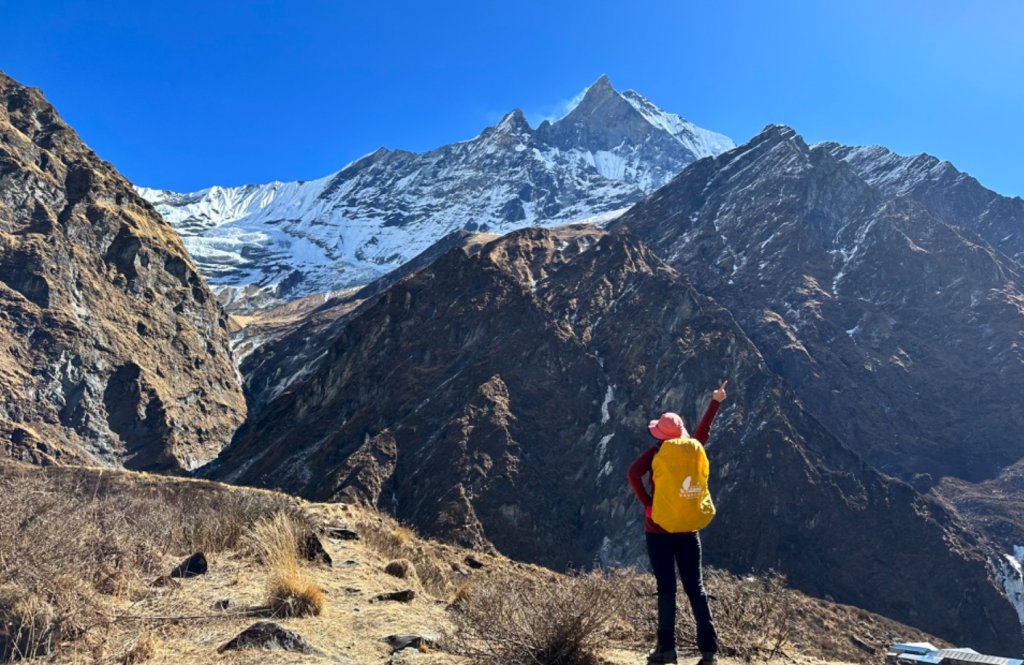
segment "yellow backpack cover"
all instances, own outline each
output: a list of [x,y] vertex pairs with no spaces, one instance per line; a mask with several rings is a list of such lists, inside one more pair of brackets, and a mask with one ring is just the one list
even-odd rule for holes
[[680,438],[663,441],[652,462],[652,477],[654,492],[651,519],[666,531],[674,533],[699,531],[708,525],[715,515],[715,509],[708,486],[709,464],[703,445],[695,439]]

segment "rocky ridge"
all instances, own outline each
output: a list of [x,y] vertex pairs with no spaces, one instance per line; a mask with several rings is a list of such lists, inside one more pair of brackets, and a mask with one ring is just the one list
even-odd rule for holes
[[111,165],[99,159],[62,120],[40,92],[21,85],[0,72],[0,443],[4,454],[38,463],[61,461],[181,471],[194,468],[216,456],[244,417],[245,407],[229,348],[225,317],[173,230]]

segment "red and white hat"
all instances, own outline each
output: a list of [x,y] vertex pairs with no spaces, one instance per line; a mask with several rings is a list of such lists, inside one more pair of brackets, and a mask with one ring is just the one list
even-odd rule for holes
[[670,412],[666,412],[657,420],[650,421],[649,428],[651,435],[660,440],[664,440],[680,438],[686,438],[689,436],[685,428],[682,418],[675,413]]

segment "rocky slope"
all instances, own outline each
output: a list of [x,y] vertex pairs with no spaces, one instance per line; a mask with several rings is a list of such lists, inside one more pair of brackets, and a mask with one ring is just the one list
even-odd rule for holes
[[63,461],[170,470],[192,469],[216,456],[244,417],[245,407],[228,346],[225,318],[175,233],[112,167],[98,158],[61,119],[39,91],[22,86],[0,72],[0,447],[6,455],[36,462]]
[[946,474],[974,482],[990,478],[1024,457],[1024,414],[1018,404],[1024,390],[1024,302],[1022,270],[1015,240],[1024,230],[1017,213],[1022,201],[1001,198],[931,157],[899,158],[881,149],[853,149],[827,144],[810,147],[790,128],[772,125],[747,145],[688,168],[681,177],[625,214],[615,225],[632,230],[672,266],[692,277],[696,286],[729,310],[763,354],[769,367],[785,379],[820,422],[877,467],[910,480],[924,490]]
[[528,226],[563,223],[622,209],[668,181],[692,161],[733,147],[732,141],[664,111],[633,91],[618,93],[602,76],[565,118],[532,128],[518,109],[476,137],[420,154],[382,148],[319,180],[228,188],[215,187],[187,194],[143,188],[139,190],[179,232],[199,268],[229,304],[240,309],[366,283],[403,264],[446,234],[461,229],[503,232]]
[[333,321],[312,351],[308,335],[288,335],[263,350],[284,357],[296,348],[308,360],[289,388],[268,397],[208,473],[229,481],[271,486],[319,500],[356,499],[382,507],[431,535],[558,567],[590,563],[642,561],[642,515],[624,480],[626,467],[648,444],[644,424],[653,415],[672,408],[693,424],[706,406],[711,388],[728,376],[734,391],[715,428],[710,449],[720,515],[706,533],[706,559],[737,569],[781,569],[798,588],[895,617],[949,639],[1009,653],[1020,652],[1021,638],[1016,613],[997,588],[984,555],[984,545],[945,505],[871,469],[815,418],[801,396],[775,375],[735,318],[629,236],[577,225],[558,230],[521,230],[468,251],[457,247]]

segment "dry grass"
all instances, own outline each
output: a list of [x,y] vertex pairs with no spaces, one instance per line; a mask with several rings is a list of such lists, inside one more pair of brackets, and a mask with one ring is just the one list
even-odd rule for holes
[[607,641],[608,630],[618,620],[622,607],[618,588],[599,574],[553,575],[543,578],[506,572],[496,572],[468,590],[459,590],[460,601],[453,605],[452,618],[456,628],[447,640],[455,651],[471,658],[473,663],[524,665],[595,665],[600,662],[598,654]]
[[298,556],[298,542],[304,535],[303,529],[287,513],[277,513],[272,516],[258,520],[253,526],[250,540],[261,561],[270,569],[267,604],[274,616],[286,618],[321,615],[326,603],[324,594],[304,570]]
[[7,584],[0,588],[0,659],[28,658],[47,654],[52,650],[57,631],[56,610],[48,600],[40,595],[25,591],[13,584]]
[[308,526],[297,504],[283,495],[250,490],[237,490],[224,485],[94,469],[36,468],[0,461],[0,496],[4,497],[4,510],[0,511],[0,577],[5,583],[0,598],[0,660],[50,653],[59,643],[102,628],[111,622],[103,596],[139,600],[152,592],[149,583],[155,575],[168,573],[168,558],[177,559],[194,551],[217,552],[237,547],[252,525],[262,517],[276,513],[288,514],[295,523]]
[[[623,665],[640,661],[655,639],[656,603],[653,577],[633,572],[564,576],[492,555],[425,540],[389,517],[358,507],[333,504],[302,504],[279,494],[198,481],[85,469],[40,469],[0,463],[0,660],[53,652],[46,662],[150,663],[157,665],[222,661],[214,650],[252,622],[251,613],[270,598],[279,616],[316,614],[328,592],[332,608],[296,622],[301,633],[329,655],[321,663],[342,655],[354,662],[383,662],[391,655],[380,636],[398,633],[449,634],[442,647],[456,649],[414,656],[425,665],[592,663],[598,651],[608,664]],[[817,600],[784,588],[782,578],[744,578],[706,569],[706,580],[723,646],[723,665],[766,660],[781,652],[795,664],[803,655],[878,663],[880,647],[894,639],[935,639],[861,611]],[[325,541],[338,565],[332,568],[306,564],[297,554],[299,538],[311,530],[313,514],[319,523],[352,526],[363,539]],[[209,574],[156,589],[149,584],[195,550],[214,554]],[[383,573],[388,563],[406,559],[415,571],[408,584],[425,590],[410,604],[372,602],[374,595],[396,590],[396,579]],[[693,627],[685,597],[680,593],[679,643],[682,650],[693,644]],[[468,553],[486,564],[473,570],[464,565]],[[877,649],[870,655],[850,637],[863,638]],[[262,655],[235,655],[233,662],[255,663]],[[215,603],[230,596],[229,611],[214,609]],[[446,608],[429,595],[453,601]]]
[[[649,649],[655,642],[657,619],[656,587],[652,576],[627,569],[604,575],[599,574],[538,576],[537,571],[508,569],[474,579],[474,583],[459,588],[451,607],[455,631],[449,639],[453,649],[481,663],[584,665],[596,662],[598,652],[613,643],[641,652]],[[741,578],[716,570],[704,571],[723,655],[749,661],[766,662],[788,653],[793,626],[799,623],[795,593],[785,587],[785,579],[778,575],[755,578]],[[679,590],[677,619],[677,642],[681,651],[697,652],[692,615],[686,596]]]

